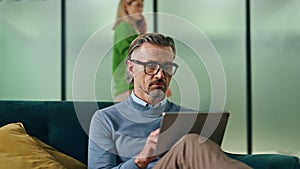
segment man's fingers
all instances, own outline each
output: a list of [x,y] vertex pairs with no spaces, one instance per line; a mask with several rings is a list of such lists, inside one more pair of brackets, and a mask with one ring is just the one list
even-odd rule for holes
[[159,138],[155,137],[150,136],[148,139],[151,143],[155,143],[156,144],[158,140],[158,139]]
[[158,136],[160,132],[160,129],[159,128],[154,131],[150,133],[150,136]]
[[156,144],[158,140],[158,136],[160,132],[160,129],[156,129],[155,131],[151,132],[148,138],[148,140],[152,143]]

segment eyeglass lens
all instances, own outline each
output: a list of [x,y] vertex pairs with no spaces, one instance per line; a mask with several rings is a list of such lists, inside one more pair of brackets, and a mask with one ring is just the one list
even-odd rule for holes
[[168,63],[160,65],[161,64],[155,63],[149,63],[145,64],[145,72],[150,75],[154,75],[158,73],[161,68],[167,75],[171,76],[175,73],[176,67],[171,64],[173,63]]

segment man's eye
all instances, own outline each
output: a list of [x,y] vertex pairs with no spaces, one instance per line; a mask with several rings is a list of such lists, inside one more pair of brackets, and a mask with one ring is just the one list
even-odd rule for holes
[[170,64],[166,64],[168,65],[164,65],[164,69],[167,70],[172,70],[172,65]]
[[150,69],[156,69],[157,68],[157,64],[147,64],[147,67]]

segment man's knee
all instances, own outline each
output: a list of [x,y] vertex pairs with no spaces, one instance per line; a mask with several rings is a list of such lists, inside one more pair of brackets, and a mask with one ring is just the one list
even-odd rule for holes
[[183,139],[194,140],[195,139],[199,139],[200,135],[196,133],[188,133],[190,134],[186,134],[184,137],[183,135]]
[[210,138],[204,137],[196,133],[190,133],[186,135],[181,138],[181,140],[191,141],[201,143],[199,144],[206,143],[210,143],[212,142],[215,143],[209,139]]
[[182,137],[175,145],[180,145],[184,146],[185,145],[189,145],[186,147],[195,148],[200,148],[200,147],[204,150],[206,149],[212,151],[221,151],[221,150],[220,146],[213,141],[209,139],[198,134],[192,133],[191,133]]

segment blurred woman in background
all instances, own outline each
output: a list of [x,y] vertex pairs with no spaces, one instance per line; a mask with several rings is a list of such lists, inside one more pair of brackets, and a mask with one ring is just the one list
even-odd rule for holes
[[131,85],[127,84],[125,77],[125,72],[126,68],[124,63],[127,55],[130,44],[138,35],[146,32],[146,27],[147,27],[145,19],[143,15],[142,15],[144,4],[143,0],[120,0],[118,7],[117,15],[116,20],[113,27],[114,31],[114,41],[113,52],[112,65],[112,69],[114,84],[114,101],[119,102],[125,99],[130,95],[133,88],[132,83]]
[[[113,92],[115,102],[119,102],[124,100],[130,95],[133,88],[133,84],[127,84],[125,77],[126,68],[125,59],[127,55],[130,44],[137,36],[141,34],[146,33],[147,26],[146,21],[142,13],[143,12],[144,2],[143,0],[120,0],[119,3],[117,13],[116,20],[113,27],[114,33],[114,44],[113,48],[112,69],[114,83]],[[169,87],[166,93],[167,97],[171,96],[172,93]]]

